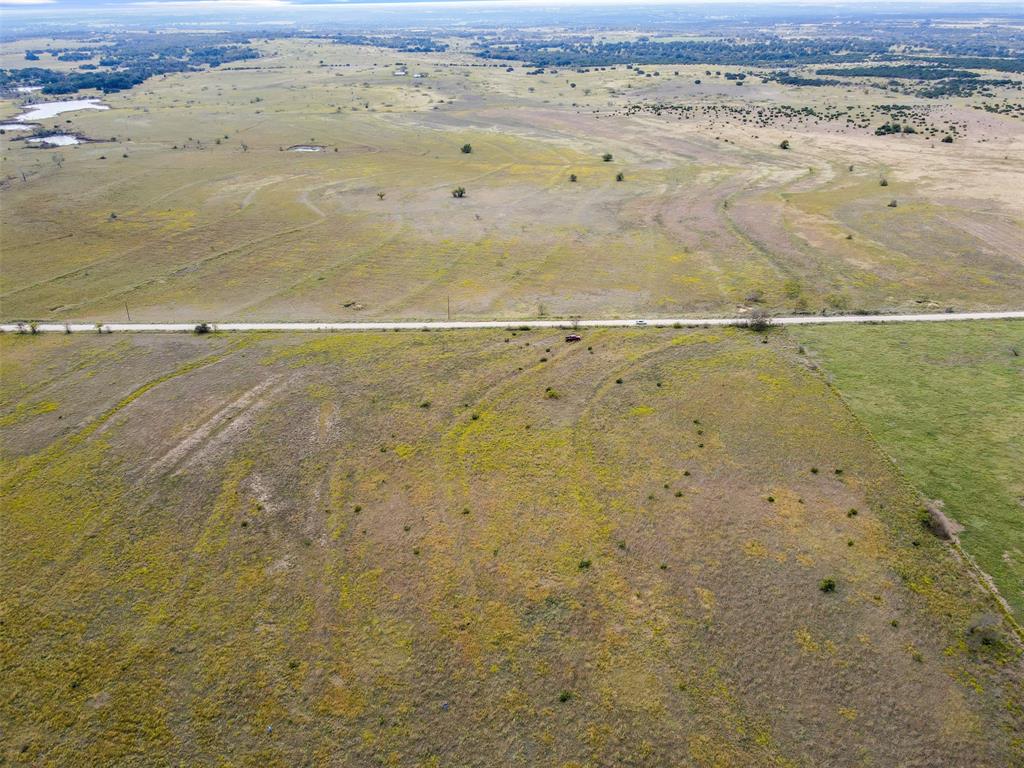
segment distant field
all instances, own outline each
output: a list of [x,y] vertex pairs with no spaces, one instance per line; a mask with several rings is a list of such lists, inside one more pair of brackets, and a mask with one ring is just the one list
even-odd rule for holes
[[947,513],[966,527],[961,537],[964,547],[991,576],[1019,617],[1024,616],[1024,358],[1024,323],[994,322],[923,328],[918,326],[884,327],[800,328],[793,333],[832,376],[844,398],[902,470],[927,497],[942,500]]
[[[945,765],[1007,766],[1024,761],[1020,721],[1024,692],[1019,656],[996,619],[990,636],[976,631],[995,608],[957,559],[917,522],[918,498],[823,379],[801,365],[786,336],[653,329],[589,331],[578,345],[542,331],[249,336],[99,335],[0,336],[3,530],[0,542],[1,755],[11,764],[456,765]],[[974,353],[986,399],[1005,376],[994,331]],[[903,329],[865,329],[895,340]],[[852,341],[861,329],[828,329]],[[992,422],[975,436],[1004,434]]]
[[[935,127],[963,126],[954,145],[918,136],[880,136],[845,121],[808,116],[847,106],[879,123],[870,109],[895,97],[841,88],[801,88],[749,78],[742,89],[697,65],[664,70],[658,78],[637,77],[624,68],[532,76],[458,52],[410,54],[305,40],[259,42],[265,57],[205,72],[162,76],[108,98],[110,111],[68,113],[43,124],[102,141],[56,150],[29,149],[14,131],[0,137],[3,253],[0,293],[3,319],[13,319],[274,320],[447,317],[449,302],[456,318],[713,313],[729,314],[758,305],[781,311],[1017,308],[1024,291],[1023,230],[1018,191],[1024,182],[1024,129],[1018,119],[974,110],[962,99],[928,101],[900,95]],[[630,106],[692,105],[699,113],[628,113]],[[0,61],[16,65],[25,42],[0,45]],[[784,108],[792,112],[761,124],[757,112]],[[300,143],[322,146],[323,152],[287,152]],[[0,102],[4,118],[17,114],[17,103]],[[457,185],[467,188],[464,200],[450,196]],[[410,76],[392,74],[401,59]]]

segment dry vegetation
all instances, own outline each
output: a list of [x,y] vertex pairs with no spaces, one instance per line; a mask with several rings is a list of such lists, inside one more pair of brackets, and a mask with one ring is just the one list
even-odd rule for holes
[[[455,40],[450,52],[415,54],[284,38],[257,44],[266,56],[207,72],[163,76],[109,98],[110,111],[73,113],[45,123],[105,141],[57,150],[31,149],[12,132],[2,137],[4,261],[0,294],[7,319],[121,319],[127,302],[135,320],[443,318],[449,295],[457,318],[734,312],[757,304],[783,311],[1011,307],[1023,292],[1020,199],[1024,130],[1016,117],[978,111],[964,98],[933,100],[851,88],[802,88],[748,78],[742,88],[702,67],[683,66],[648,79],[624,68],[530,75],[469,56]],[[933,125],[958,127],[954,144],[918,135],[878,136],[858,123],[809,117],[800,110],[861,115],[897,98]],[[639,104],[696,104],[693,115],[630,110]],[[24,43],[5,43],[0,61],[13,62]],[[323,152],[286,151],[304,144],[323,146]],[[401,60],[409,75],[392,74]]]
[[1024,759],[1020,651],[963,565],[919,521],[920,502],[821,376],[806,369],[780,334],[665,330],[588,332],[575,346],[540,331],[322,336],[2,336],[4,536],[0,539],[2,757],[11,764],[452,765],[1011,765]]

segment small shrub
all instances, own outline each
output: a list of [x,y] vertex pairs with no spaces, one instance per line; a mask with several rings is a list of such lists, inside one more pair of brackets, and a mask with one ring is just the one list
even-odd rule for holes
[[813,475],[817,475],[819,471],[817,467],[812,467],[810,470],[810,471]]
[[947,134],[941,140],[942,143],[946,143],[949,144],[953,143],[954,140],[953,140],[952,136]]
[[898,202],[895,198],[888,203],[888,207],[893,208],[894,208],[898,207]]
[[615,382],[617,384],[621,384],[623,383],[623,379],[621,378],[617,378]]
[[881,187],[887,187],[889,184],[886,178],[882,177],[884,178],[881,178],[879,183]]
[[197,335],[200,335],[210,333],[212,329],[210,325],[205,322],[201,322],[195,326],[194,331]]
[[746,327],[751,330],[757,332],[764,332],[772,325],[773,321],[772,317],[765,311],[761,309],[756,309],[750,313],[746,323]]
[[461,152],[464,154],[468,154],[472,153],[472,148],[471,144],[467,143],[461,146]]
[[788,139],[787,140],[783,140],[780,144],[780,149],[787,150],[791,149],[790,148],[790,143]]
[[827,593],[831,593],[835,591],[836,587],[836,583],[834,579],[830,578],[824,578],[819,583],[819,588],[822,592]]
[[566,703],[572,699],[573,695],[570,691],[565,690],[560,693],[558,698],[560,703]]
[[602,156],[602,160],[605,162],[609,162],[613,159],[613,155],[610,153],[605,152]]
[[986,613],[971,619],[967,632],[969,645],[976,650],[982,646],[994,646],[1001,640],[999,630],[1000,621],[998,616],[992,613]]
[[624,181],[624,173],[620,172],[618,174],[617,172],[615,179],[618,183]]
[[573,183],[577,182],[577,175],[575,174],[570,174],[569,179],[570,182]]
[[466,197],[466,191],[464,187],[460,186],[452,190],[451,194],[453,198],[460,199]]

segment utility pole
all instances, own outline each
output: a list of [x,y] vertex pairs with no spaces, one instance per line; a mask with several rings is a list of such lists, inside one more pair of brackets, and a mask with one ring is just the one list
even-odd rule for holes
[[125,308],[128,321],[129,322],[131,322],[130,312],[129,311],[127,302],[125,300]]

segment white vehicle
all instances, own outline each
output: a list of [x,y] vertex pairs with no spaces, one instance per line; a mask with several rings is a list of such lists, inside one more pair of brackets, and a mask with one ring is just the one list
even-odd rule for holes
[[635,324],[638,326],[646,326],[647,324],[646,320],[641,319],[637,320]]

